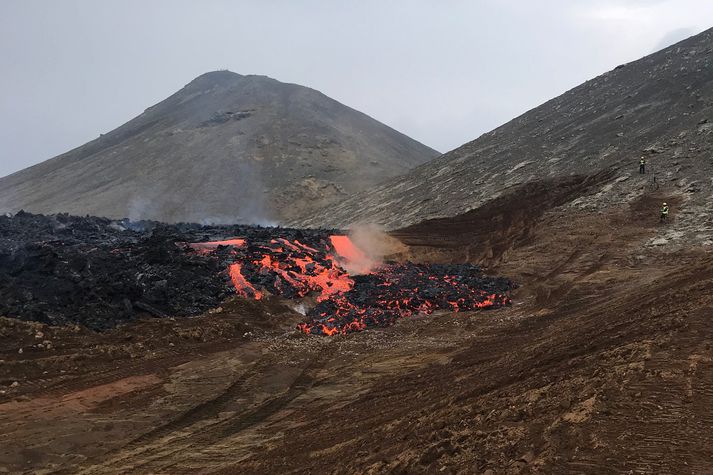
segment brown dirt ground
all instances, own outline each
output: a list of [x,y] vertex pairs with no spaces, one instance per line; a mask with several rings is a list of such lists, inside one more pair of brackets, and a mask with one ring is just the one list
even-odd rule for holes
[[[291,330],[300,316],[278,301],[263,303],[235,301],[210,314],[198,318],[143,321],[100,335],[78,328],[52,328],[0,318],[0,472],[79,473],[710,473],[713,456],[713,336],[709,327],[713,306],[713,255],[700,248],[674,252],[642,245],[660,230],[654,210],[661,199],[680,204],[676,196],[657,194],[600,214],[554,208],[527,223],[460,219],[406,231],[399,236],[412,247],[400,256],[429,261],[479,261],[519,282],[513,306],[502,310],[463,314],[442,314],[403,320],[394,327],[335,338],[306,337]],[[473,236],[490,243],[488,253],[473,256]],[[439,246],[438,234],[448,232],[448,246]]]

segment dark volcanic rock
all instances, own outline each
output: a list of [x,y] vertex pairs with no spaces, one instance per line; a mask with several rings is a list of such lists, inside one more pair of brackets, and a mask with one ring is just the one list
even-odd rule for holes
[[400,318],[443,309],[455,311],[497,308],[510,303],[509,292],[514,286],[508,279],[484,276],[479,267],[469,264],[381,264],[365,275],[351,276],[344,268],[350,257],[357,255],[334,230],[307,230],[245,226],[166,225],[154,222],[133,223],[111,221],[103,218],[35,215],[22,212],[14,217],[0,216],[0,315],[55,325],[78,323],[96,330],[111,328],[140,314],[158,317],[195,315],[218,306],[231,295],[258,300],[270,294],[289,299],[315,297],[318,303],[307,315],[309,320],[299,326],[306,333],[329,335],[359,331],[375,326],[390,326]]
[[[227,252],[219,252],[209,255],[198,255],[182,248],[177,243],[218,239],[238,235],[259,239],[269,238],[276,231],[265,228],[248,226],[204,226],[193,224],[166,225],[154,222],[132,223],[92,217],[78,217],[65,215],[45,216],[20,212],[15,217],[0,216],[0,315],[56,325],[78,323],[96,330],[103,330],[132,319],[141,314],[159,317],[195,315],[217,306],[235,291],[225,273]],[[283,228],[278,231],[287,236],[305,237],[302,231]]]
[[[230,290],[221,276],[222,267],[217,259],[206,259],[183,252],[175,245],[175,237],[157,232],[144,236],[131,232],[125,235],[106,227],[110,222],[103,220],[74,218],[49,240],[45,236],[23,243],[16,242],[0,250],[0,314],[50,324],[80,323],[93,329],[106,329],[134,318],[137,313],[148,313],[156,316],[196,314],[217,305],[229,295]],[[56,218],[41,218],[29,216],[33,222],[44,222],[46,229],[53,226]],[[7,230],[9,218],[4,218],[2,229]],[[27,221],[22,216],[11,221]]]

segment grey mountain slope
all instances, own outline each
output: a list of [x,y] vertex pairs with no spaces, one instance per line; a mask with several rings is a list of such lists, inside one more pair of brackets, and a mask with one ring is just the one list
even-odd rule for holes
[[413,170],[344,201],[309,218],[295,221],[291,224],[314,226],[347,226],[356,222],[372,222],[394,229],[432,218],[455,216],[485,205],[491,200],[515,191],[521,184],[577,174],[592,175],[607,168],[613,170],[611,181],[604,184],[601,192],[588,201],[582,198],[574,206],[595,208],[610,202],[630,200],[652,187],[652,174],[638,175],[638,159],[646,154],[650,172],[656,172],[659,186],[670,188],[684,197],[690,223],[697,219],[696,230],[713,229],[710,215],[711,199],[713,121],[713,28],[642,59],[619,67],[581,85],[486,134]]
[[387,178],[401,174],[438,155],[435,151],[357,111],[341,104],[312,89],[260,76],[243,76],[227,71],[217,71],[202,75],[174,94],[118,128],[82,146],[45,162],[0,179],[0,209],[12,211],[22,208],[41,213],[64,212],[120,217],[148,218],[166,221],[281,221],[334,202]]

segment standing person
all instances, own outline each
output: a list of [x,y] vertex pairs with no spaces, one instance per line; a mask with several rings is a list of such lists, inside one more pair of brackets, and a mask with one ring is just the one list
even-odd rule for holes
[[640,158],[639,165],[639,173],[641,174],[645,174],[645,166],[646,162],[644,157],[643,156]]
[[661,208],[660,221],[662,223],[667,222],[667,218],[669,213],[669,208],[666,202],[664,202]]

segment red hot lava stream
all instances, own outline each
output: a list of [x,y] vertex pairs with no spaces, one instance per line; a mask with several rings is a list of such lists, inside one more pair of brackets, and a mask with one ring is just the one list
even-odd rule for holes
[[[449,265],[386,264],[375,266],[347,235],[333,235],[326,239],[314,239],[306,244],[297,239],[291,241],[282,237],[252,243],[240,238],[219,241],[188,244],[195,252],[209,255],[227,247],[232,261],[228,266],[228,273],[238,296],[260,300],[267,292],[289,298],[299,298],[314,294],[318,303],[308,314],[309,320],[297,326],[303,333],[327,335],[344,334],[363,330],[369,327],[392,325],[397,319],[419,313],[429,314],[438,309],[460,311],[499,307],[511,303],[508,295],[514,284],[507,279],[483,276],[478,267],[469,264]],[[350,275],[346,268],[350,269],[362,275]]]

